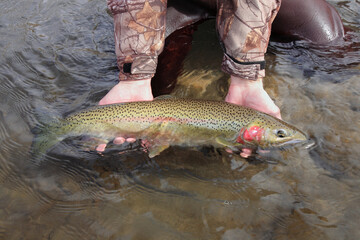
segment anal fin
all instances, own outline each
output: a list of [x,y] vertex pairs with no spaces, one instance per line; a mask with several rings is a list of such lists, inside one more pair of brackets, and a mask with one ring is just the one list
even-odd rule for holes
[[148,154],[150,158],[152,158],[158,155],[163,151],[167,149],[169,146],[169,144],[162,144],[160,145],[153,145],[148,147]]

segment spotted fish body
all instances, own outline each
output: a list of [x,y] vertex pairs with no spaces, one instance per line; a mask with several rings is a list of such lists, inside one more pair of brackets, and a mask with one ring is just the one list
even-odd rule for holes
[[182,99],[175,98],[173,99],[160,99],[152,101],[134,102],[109,105],[95,107],[69,116],[48,128],[51,133],[47,135],[40,135],[41,137],[35,140],[34,152],[45,152],[59,141],[71,136],[88,135],[101,139],[105,142],[111,141],[115,136],[130,137],[145,140],[149,146],[149,155],[153,157],[171,145],[186,146],[212,145],[216,147],[226,147],[233,148],[246,146],[273,147],[307,140],[301,131],[286,123],[269,115],[251,109],[221,101]]

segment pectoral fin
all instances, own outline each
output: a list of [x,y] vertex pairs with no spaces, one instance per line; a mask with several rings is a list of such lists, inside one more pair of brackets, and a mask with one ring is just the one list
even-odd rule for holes
[[169,147],[169,144],[164,144],[160,145],[153,145],[148,147],[148,154],[150,158],[152,158],[158,155],[163,151]]
[[215,139],[218,144],[222,146],[226,147],[234,151],[235,151],[239,150],[237,149],[235,144],[234,146],[234,143],[222,138],[218,137]]

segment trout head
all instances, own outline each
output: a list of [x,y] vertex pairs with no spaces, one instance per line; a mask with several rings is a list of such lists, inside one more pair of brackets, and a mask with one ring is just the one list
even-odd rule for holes
[[303,143],[307,141],[306,135],[300,130],[292,126],[281,120],[275,118],[271,118],[266,120],[260,119],[261,120],[256,120],[241,129],[236,141],[241,144],[245,145],[256,146],[263,148],[281,147],[295,144],[299,143]]

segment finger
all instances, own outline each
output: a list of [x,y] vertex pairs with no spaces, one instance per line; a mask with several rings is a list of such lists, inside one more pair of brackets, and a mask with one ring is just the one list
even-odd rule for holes
[[234,153],[233,152],[230,148],[226,148],[225,151],[230,154]]
[[267,150],[260,150],[262,149],[258,150],[259,153],[263,154],[267,154],[271,151]]
[[103,152],[105,150],[106,146],[106,144],[100,144],[96,147],[96,151],[101,152]]
[[243,151],[240,153],[240,156],[244,158],[248,158],[250,155],[251,157],[252,151],[251,149],[245,149],[247,148],[241,150]]
[[279,108],[275,108],[275,109],[272,115],[279,119],[282,119],[280,109]]
[[125,140],[129,143],[133,143],[137,140],[134,138],[128,138]]
[[261,111],[263,111],[279,119],[281,119],[281,113],[279,108],[270,97],[264,90],[265,97],[264,95],[265,102],[267,106],[268,109],[267,110],[263,109],[265,110],[258,109]]
[[120,145],[124,143],[125,142],[125,138],[123,137],[116,137],[113,141],[114,144]]

